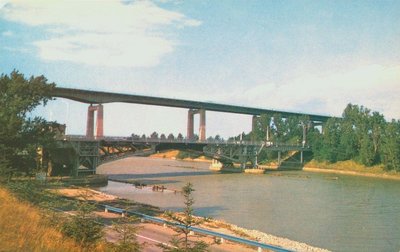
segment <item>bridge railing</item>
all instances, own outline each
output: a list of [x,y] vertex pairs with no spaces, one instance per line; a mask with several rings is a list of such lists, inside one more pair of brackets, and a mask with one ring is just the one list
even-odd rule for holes
[[[261,249],[266,249],[270,251],[285,252],[291,252],[293,251],[279,246],[259,242],[243,238],[214,231],[198,227],[191,226],[187,229],[200,234],[207,235],[214,237],[218,237],[238,243],[254,247],[259,248],[258,251],[261,251]],[[186,228],[181,224],[176,222],[172,222],[161,218],[148,215],[138,212],[134,211],[130,211],[123,209],[107,205],[98,205],[104,207],[106,212],[110,212],[109,211],[122,214],[124,217],[126,213],[127,214],[137,216],[144,220],[156,223],[164,224],[174,226],[181,228]]]
[[224,145],[246,145],[259,146],[274,148],[294,148],[292,147],[309,149],[310,147],[305,145],[299,144],[293,144],[281,143],[269,141],[256,141],[234,140],[235,139],[227,140],[208,140],[202,141],[184,138],[176,139],[178,138],[173,139],[149,138],[140,138],[121,136],[106,136],[99,138],[90,138],[84,135],[66,135],[62,140],[77,141],[114,141],[150,144],[170,143],[175,144],[175,143],[190,144],[201,144]]

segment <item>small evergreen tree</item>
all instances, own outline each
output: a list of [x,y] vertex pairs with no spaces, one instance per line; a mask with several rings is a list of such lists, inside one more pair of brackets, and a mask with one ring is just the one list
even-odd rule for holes
[[139,227],[133,225],[133,224],[137,219],[133,217],[123,217],[125,218],[120,218],[118,221],[113,224],[112,229],[116,232],[117,232],[120,237],[120,240],[116,243],[114,244],[113,249],[114,251],[119,252],[137,252],[142,251],[143,246],[137,241],[137,234]]
[[81,244],[85,247],[90,248],[103,238],[104,233],[102,224],[97,221],[93,213],[95,207],[87,202],[83,201],[77,203],[77,213],[68,221],[63,225],[61,229],[62,233],[69,237],[73,238],[75,241]]
[[189,235],[191,231],[191,227],[201,224],[205,220],[196,219],[193,215],[193,209],[194,199],[192,194],[194,190],[192,183],[188,183],[182,188],[182,192],[184,197],[184,202],[185,208],[182,216],[169,212],[167,213],[167,217],[178,224],[174,228],[178,234],[171,240],[172,247],[169,247],[162,244],[161,246],[165,252],[199,252],[208,251],[208,246],[205,242],[201,241],[189,241]]

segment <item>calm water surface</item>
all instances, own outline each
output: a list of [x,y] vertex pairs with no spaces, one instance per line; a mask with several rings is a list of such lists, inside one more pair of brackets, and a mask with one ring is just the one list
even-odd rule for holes
[[[225,220],[231,223],[250,229],[256,229],[264,232],[336,251],[400,251],[400,182],[396,181],[350,176],[301,172],[273,172],[263,175],[237,174],[216,174],[208,171],[209,164],[161,159],[155,159],[134,157],[102,165],[98,169],[98,173],[109,174],[111,178],[141,181],[151,184],[164,184],[167,188],[179,189],[187,182],[194,183],[195,211],[197,215],[207,216]],[[128,184],[110,181],[108,186],[101,188],[104,192],[169,209],[178,210],[183,207],[181,194],[155,192],[145,189],[139,190]]]

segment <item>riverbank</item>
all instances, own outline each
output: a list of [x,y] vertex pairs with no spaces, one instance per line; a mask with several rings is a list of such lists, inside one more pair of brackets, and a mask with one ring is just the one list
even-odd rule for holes
[[[210,220],[210,221],[203,223],[200,227],[224,234],[238,236],[248,239],[276,246],[278,246],[295,251],[300,251],[325,252],[330,250],[328,250],[312,246],[305,243],[294,241],[284,238],[261,232],[257,230],[253,230],[242,228],[226,222],[218,220]],[[112,200],[116,205],[121,204],[127,206],[127,201],[129,206],[138,209],[143,209],[151,207],[148,205],[135,202],[129,202],[129,200],[91,189],[75,187],[73,188],[66,188],[57,191],[62,195],[70,197],[79,197],[82,195],[86,195],[86,200],[89,200],[99,202],[103,202]],[[233,248],[238,247],[233,251],[246,251],[243,245],[232,243],[230,244]],[[163,218],[163,213],[161,210],[157,211],[153,211],[158,208],[156,206],[152,206],[153,213],[156,217]],[[143,187],[143,190],[148,190],[150,187]],[[254,251],[254,248],[247,250],[250,251]],[[169,191],[173,191],[167,188],[165,189]],[[213,249],[210,251],[219,251]],[[203,217],[195,217],[199,218],[203,219]]]
[[[393,171],[385,171],[382,165],[379,165],[371,167],[367,167],[357,163],[351,160],[345,161],[341,161],[334,163],[320,162],[312,160],[307,162],[302,169],[304,171],[320,173],[324,173],[337,174],[367,177],[385,179],[396,180],[400,180],[400,173]],[[171,150],[151,155],[150,158],[162,158],[174,160],[178,160],[196,162],[212,162],[212,160],[206,157],[202,156],[195,158],[189,158],[181,159],[177,158],[179,155],[180,151],[176,150]],[[272,170],[274,171],[279,169],[277,163],[272,163],[268,165],[259,165],[259,168],[266,170]],[[255,173],[259,174],[263,173],[257,170]]]
[[313,160],[305,164],[303,168],[304,171],[322,173],[338,174],[367,177],[385,179],[396,180],[400,180],[400,173],[393,172],[388,172],[384,170],[382,166],[366,167],[357,163],[353,161],[343,161],[332,164],[324,162],[318,162]]

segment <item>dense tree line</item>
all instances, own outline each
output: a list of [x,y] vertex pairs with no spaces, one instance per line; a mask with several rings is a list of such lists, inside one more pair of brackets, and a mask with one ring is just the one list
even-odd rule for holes
[[341,118],[332,118],[328,120],[324,126],[322,134],[314,134],[312,140],[314,159],[321,161],[328,161],[333,163],[338,161],[353,160],[366,166],[382,164],[389,170],[400,170],[400,121],[393,120],[388,123],[382,114],[370,110],[362,106],[349,104],[345,109]]
[[9,177],[14,173],[19,171],[27,173],[31,172],[32,168],[36,168],[35,160],[37,156],[37,148],[44,145],[51,144],[53,137],[49,125],[43,118],[37,117],[28,117],[34,108],[40,104],[45,104],[52,98],[48,95],[50,90],[56,86],[52,83],[47,83],[47,79],[43,76],[33,77],[26,79],[23,74],[14,71],[9,75],[0,75],[0,177]]
[[[400,171],[400,120],[394,120],[387,122],[382,114],[370,110],[362,106],[349,104],[345,109],[341,118],[331,118],[321,127],[314,127],[309,121],[308,117],[294,117],[282,118],[279,114],[271,115],[261,115],[256,121],[255,129],[250,134],[234,137],[237,139],[241,138],[244,140],[266,140],[275,143],[303,144],[303,131],[307,130],[307,141],[305,144],[312,146],[314,159],[334,163],[338,161],[353,160],[366,166],[371,166],[381,164],[388,170],[396,170]],[[276,153],[271,152],[269,153],[261,153],[260,159],[271,159],[275,158]]]

